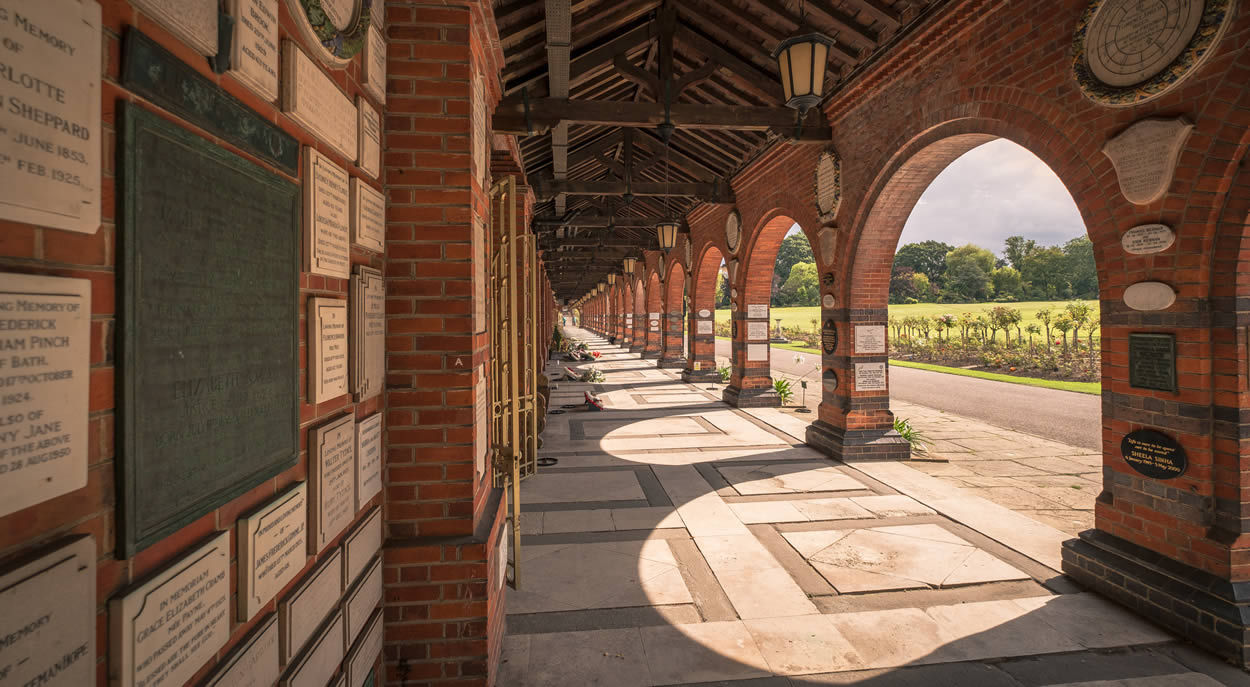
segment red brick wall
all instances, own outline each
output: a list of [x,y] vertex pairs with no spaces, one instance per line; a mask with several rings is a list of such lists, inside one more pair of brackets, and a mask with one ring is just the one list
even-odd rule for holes
[[712,312],[715,320],[715,291],[723,258],[720,249],[710,242],[705,242],[701,249],[695,252],[690,286],[691,304],[688,327],[691,334],[692,345],[686,368],[687,372],[695,372],[693,366],[696,361],[700,363],[700,372],[715,369],[715,342],[714,335],[697,335],[697,313],[701,310],[706,309]]

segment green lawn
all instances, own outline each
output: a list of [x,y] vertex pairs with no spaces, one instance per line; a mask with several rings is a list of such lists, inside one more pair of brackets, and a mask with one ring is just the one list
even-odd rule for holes
[[1101,384],[1097,382],[1082,382],[1040,379],[988,372],[976,370],[969,370],[909,361],[890,360],[890,366],[906,367],[962,376],[1040,387],[1097,395],[1101,395]]
[[[1068,301],[1054,302],[982,303],[960,304],[947,304],[927,303],[904,305],[889,305],[889,314],[893,317],[903,317],[919,315],[930,317],[947,313],[957,315],[967,312],[981,312],[988,311],[998,305],[1005,305],[1020,310],[1024,318],[1023,324],[1036,321],[1035,314],[1046,307],[1056,311],[1062,310]],[[770,312],[771,325],[775,325],[776,318],[781,318],[783,326],[797,326],[810,329],[813,320],[819,320],[820,308],[816,306],[802,307],[775,308]],[[717,320],[728,321],[730,314],[729,309],[721,309],[716,312]],[[1096,315],[1099,305],[1097,301],[1083,301],[1090,305]],[[1085,338],[1086,334],[1082,332],[1080,337]]]

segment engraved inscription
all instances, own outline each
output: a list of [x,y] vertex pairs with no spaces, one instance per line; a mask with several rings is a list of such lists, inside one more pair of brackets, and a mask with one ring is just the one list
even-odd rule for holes
[[855,391],[887,391],[886,363],[856,363],[855,368]]
[[325,142],[345,158],[353,161],[357,153],[358,116],[355,105],[321,69],[290,40],[283,42],[283,87],[282,109],[299,124]]
[[278,0],[229,0],[229,10],[235,21],[235,30],[232,48],[230,73],[267,101],[272,102],[278,98],[279,37],[278,32]]
[[346,301],[328,298],[314,298],[309,301],[309,326],[308,349],[310,357],[308,366],[311,389],[310,402],[318,403],[347,394],[348,369],[347,308]]
[[350,274],[350,262],[349,231],[350,213],[349,176],[346,171],[312,148],[305,148],[305,218],[307,249],[306,267],[311,273],[346,279]]
[[374,178],[378,178],[380,171],[381,147],[381,126],[379,113],[364,98],[358,98],[357,103],[359,128],[358,137],[359,144],[358,159],[358,166],[370,176]]
[[306,562],[307,536],[307,483],[301,483],[261,510],[240,519],[238,523],[239,561],[239,609],[241,618],[251,618],[257,613],[302,570]]
[[382,414],[376,413],[357,424],[357,486],[356,511],[361,510],[368,501],[381,492],[382,486],[381,460],[382,444]]
[[312,535],[309,540],[310,552],[316,553],[325,549],[351,522],[355,513],[355,424],[353,415],[347,415],[340,419],[314,429],[311,437],[312,457],[310,461],[311,503],[309,510]]
[[1109,86],[1128,87],[1151,78],[1167,68],[1186,48],[1200,25],[1205,5],[1204,0],[1105,0],[1089,24],[1086,41],[1089,68],[1096,78]]
[[1193,128],[1193,124],[1183,118],[1164,119],[1152,118],[1137,122],[1123,132],[1107,142],[1103,149],[1115,168],[1122,193],[1130,202],[1141,205],[1152,203],[1162,198],[1171,184],[1181,149]]

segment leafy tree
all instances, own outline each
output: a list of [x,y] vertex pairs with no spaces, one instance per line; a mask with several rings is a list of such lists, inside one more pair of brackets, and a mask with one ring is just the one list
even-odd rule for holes
[[986,300],[990,297],[993,287],[990,274],[994,271],[995,256],[989,251],[972,244],[967,244],[949,252],[946,257],[946,267],[942,280],[943,289],[953,297],[964,302],[977,302]]
[[923,273],[914,273],[911,278],[912,286],[916,299],[921,302],[931,302],[933,299],[933,290],[931,282],[928,276]]
[[1078,301],[1074,301],[1065,306],[1066,313],[1073,324],[1073,342],[1076,344],[1080,329],[1086,325],[1090,320],[1093,314],[1092,309],[1088,304]]
[[915,272],[925,274],[934,285],[940,283],[946,268],[947,254],[955,248],[943,242],[928,240],[923,242],[906,244],[897,250],[893,264],[911,268]]
[[1023,281],[1019,272],[1011,266],[1005,266],[994,270],[991,274],[996,300],[1019,300],[1023,294]]
[[789,276],[778,295],[778,299],[783,306],[813,306],[817,304],[817,296],[819,289],[818,275],[816,265],[812,262],[801,262],[792,266],[789,272]]
[[1011,236],[1006,239],[1005,255],[1011,266],[1017,270],[1021,270],[1023,259],[1034,251],[1037,247],[1036,241],[1031,239],[1026,240],[1021,236]]
[[729,285],[728,275],[721,273],[718,277],[715,295],[716,308],[725,308],[729,307],[731,299],[731,292]]
[[915,289],[913,278],[917,273],[911,268],[896,263],[893,267],[890,284],[889,297],[889,302],[896,304],[905,303],[916,298]]
[[1021,277],[1029,284],[1028,295],[1037,300],[1052,300],[1067,297],[1071,290],[1069,280],[1064,268],[1068,260],[1062,251],[1056,247],[1045,247],[1037,249],[1023,258],[1021,268]]
[[814,256],[809,242],[805,234],[800,231],[784,238],[779,249],[774,268],[772,290],[773,305],[780,305],[777,300],[781,290],[789,278],[793,265],[800,263],[815,263]]
[[1035,318],[1043,322],[1045,328],[1046,338],[1048,349],[1051,345],[1051,334],[1053,315],[1051,309],[1047,308],[1039,309],[1035,314]]
[[1071,287],[1071,294],[1072,298],[1092,299],[1098,297],[1098,286],[1097,273],[1092,242],[1087,236],[1080,236],[1070,240],[1063,245],[1061,249],[1065,257],[1063,269],[1066,274]]

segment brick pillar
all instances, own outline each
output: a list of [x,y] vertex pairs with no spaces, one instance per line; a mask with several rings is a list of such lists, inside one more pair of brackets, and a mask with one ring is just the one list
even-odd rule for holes
[[627,296],[625,287],[620,283],[621,279],[618,276],[618,282],[615,288],[616,290],[613,300],[616,308],[616,312],[614,320],[614,327],[616,335],[616,344],[619,346],[627,346],[626,342],[627,334],[625,320],[625,313],[627,306]]
[[472,74],[477,71],[486,85],[487,112],[498,95],[490,90],[499,66],[486,46],[495,44],[465,4],[439,3],[428,6],[391,3],[387,10],[389,93],[385,123],[388,144],[384,158],[387,193],[387,393],[385,548],[385,684],[428,685],[488,685],[488,667],[496,663],[503,624],[503,600],[494,557],[502,523],[501,491],[492,489],[477,460],[485,458],[486,445],[475,445],[479,436],[474,399],[488,362],[488,334],[474,315],[475,281],[487,277],[473,257],[475,236],[482,237],[489,222],[483,171],[473,159]]
[[633,332],[629,352],[642,354],[646,345],[647,329],[648,323],[646,305],[646,289],[644,281],[636,277],[633,308]]
[[633,339],[633,301],[632,290],[629,283],[630,275],[624,275],[621,280],[625,282],[621,287],[621,328],[622,336],[618,345],[627,350],[631,348]]
[[646,359],[656,359],[660,357],[661,347],[663,304],[663,297],[662,293],[663,285],[657,274],[653,272],[648,282],[646,294],[645,333],[646,337],[642,357]]
[[[780,407],[780,398],[773,389],[769,344],[767,298],[757,305],[764,306],[763,318],[750,318],[742,298],[738,310],[732,313],[731,326],[732,348],[731,357],[733,372],[729,385],[723,393],[724,400],[731,405],[738,407]],[[763,338],[749,339],[751,322],[764,325],[765,331]],[[752,345],[763,349],[763,360],[749,360]]]
[[[715,293],[722,253],[715,249],[705,251],[702,258],[696,258],[696,264],[692,267],[690,292],[691,304],[687,324],[691,343],[682,377],[686,382],[720,382],[720,376],[716,373],[715,348]],[[700,322],[707,331],[700,333]]]
[[665,299],[664,310],[661,314],[662,341],[659,368],[683,369],[685,365],[683,314],[685,308],[684,297],[685,272],[680,265],[671,270],[664,288]]

